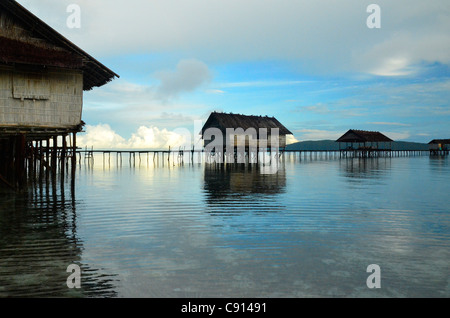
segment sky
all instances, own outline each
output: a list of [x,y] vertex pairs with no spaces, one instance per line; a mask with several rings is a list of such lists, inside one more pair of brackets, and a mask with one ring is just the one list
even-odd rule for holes
[[121,77],[105,85],[85,93],[82,120],[86,122],[85,133],[80,134],[78,144],[96,148],[156,148],[200,146],[198,132],[213,110],[250,115],[274,116],[294,134],[288,141],[336,139],[350,129],[374,130],[384,133],[393,140],[424,142],[437,138],[450,138],[450,2],[446,0],[369,0],[308,0],[21,0],[17,0],[26,8]]

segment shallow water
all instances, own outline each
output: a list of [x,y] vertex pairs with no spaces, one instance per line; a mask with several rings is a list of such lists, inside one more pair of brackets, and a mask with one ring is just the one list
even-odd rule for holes
[[[125,159],[120,167],[115,160],[105,162],[100,155],[91,166],[82,159],[77,169],[75,187],[71,188],[70,181],[32,185],[27,193],[13,194],[3,189],[0,195],[0,297],[32,296],[105,297],[450,297],[450,208],[448,202],[450,167],[449,158],[433,158],[426,156],[364,159],[300,158],[287,153],[276,174],[263,174],[255,166],[235,165],[222,169],[214,165],[144,160],[132,165]],[[81,288],[69,289],[66,282],[69,274],[66,270],[71,263],[81,266]],[[371,273],[366,271],[369,264],[379,264],[381,288],[368,288],[366,282]]]

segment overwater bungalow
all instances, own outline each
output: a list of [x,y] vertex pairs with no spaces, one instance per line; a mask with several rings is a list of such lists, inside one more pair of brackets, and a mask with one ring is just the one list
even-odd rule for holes
[[286,136],[292,133],[274,117],[236,114],[230,113],[212,112],[202,128],[201,133],[205,148],[211,147],[214,141],[214,151],[222,152],[231,150],[236,152],[238,147],[242,147],[246,152],[266,150],[277,151],[283,150],[286,146]]
[[[377,131],[370,131],[349,129],[346,133],[336,140],[339,144],[340,151],[344,154],[351,154],[355,156],[364,156],[362,157],[384,154],[390,152],[392,148],[392,144],[393,140],[381,133]],[[342,143],[344,146],[342,147]]]
[[450,139],[433,139],[428,143],[430,152],[430,155],[447,155],[449,154],[450,144]]
[[[42,167],[52,170],[56,170],[57,158],[64,163],[64,158],[70,155],[69,147],[74,154],[76,147],[76,133],[81,131],[83,126],[82,115],[83,92],[104,85],[119,76],[57,32],[14,0],[1,0],[0,5],[0,182],[14,188],[23,181],[26,166],[31,167],[37,163]],[[69,135],[69,145],[65,139]]]

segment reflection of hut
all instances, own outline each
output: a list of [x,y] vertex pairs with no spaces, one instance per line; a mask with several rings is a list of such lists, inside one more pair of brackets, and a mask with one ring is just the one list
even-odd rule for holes
[[286,186],[286,178],[285,171],[281,168],[276,174],[262,174],[259,168],[237,164],[235,165],[227,165],[225,169],[223,169],[206,164],[204,173],[205,189],[207,192],[209,201],[230,196],[241,195],[244,201],[247,199],[246,194],[275,194],[283,192]]
[[[371,156],[375,154],[379,154],[392,151],[391,144],[393,140],[381,133],[376,131],[354,130],[352,129],[348,131],[338,139],[335,141],[339,143],[339,149],[345,153],[349,152],[355,155],[362,156]],[[340,144],[345,144],[344,148]]]
[[[117,297],[117,275],[89,263],[83,256],[84,247],[82,240],[77,232],[78,217],[76,209],[79,202],[73,199],[65,200],[64,189],[58,192],[48,187],[42,192],[38,190],[38,185],[34,184],[33,191],[11,195],[0,190],[0,214],[2,218],[0,224],[1,242],[0,255],[1,281],[0,298],[25,297]],[[70,274],[66,270],[69,264],[78,264],[81,268],[81,288],[70,289],[65,283]]]
[[375,179],[383,177],[391,168],[391,158],[386,158],[382,159],[378,158],[366,158],[363,160],[351,158],[347,158],[347,159],[340,161],[339,164],[345,176],[349,182],[359,182],[359,180],[370,179],[374,178]]
[[275,118],[266,116],[250,116],[238,114],[212,112],[203,127],[201,133],[205,147],[212,147],[213,141],[215,147],[224,149],[228,146],[232,147],[236,152],[236,147],[244,146],[247,152],[250,148],[259,149],[264,148],[264,149],[277,147],[277,151],[281,148],[285,148],[286,144],[286,135],[293,134]]
[[430,154],[433,155],[448,155],[449,153],[450,143],[450,139],[434,139],[428,143],[429,145]]
[[[26,161],[28,158],[28,165],[32,166],[37,163],[42,167],[56,169],[57,157],[63,162],[66,157],[74,154],[76,147],[76,133],[81,131],[83,123],[81,119],[82,109],[83,91],[104,85],[118,76],[85,52],[58,33],[15,1],[3,0],[0,4],[0,149],[0,180],[13,187],[22,183]],[[66,144],[66,137],[72,134],[72,139]]]

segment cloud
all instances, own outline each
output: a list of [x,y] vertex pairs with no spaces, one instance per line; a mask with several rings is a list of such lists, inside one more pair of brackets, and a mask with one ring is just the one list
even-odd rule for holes
[[93,146],[98,149],[99,148],[109,148],[117,146],[120,147],[126,143],[125,139],[113,131],[108,124],[99,124],[95,126],[87,125],[85,134],[82,133],[77,136],[77,144],[80,146],[86,146],[90,147]]
[[342,131],[331,131],[327,130],[311,129],[302,129],[294,131],[300,136],[300,140],[335,140],[337,139],[343,134]]
[[407,58],[403,57],[391,57],[383,60],[374,68],[368,71],[374,75],[385,76],[405,76],[413,74],[415,71],[410,67],[411,62]]
[[206,64],[196,59],[182,59],[177,64],[175,70],[161,70],[153,72],[152,76],[158,83],[151,81],[137,83],[133,83],[121,78],[117,79],[100,90],[95,90],[92,95],[96,95],[102,100],[109,97],[116,102],[120,101],[122,104],[127,103],[125,104],[154,101],[156,100],[166,102],[174,99],[185,93],[193,92],[203,86],[209,83],[212,79],[212,73]]
[[[426,2],[418,0],[380,0],[376,2],[381,8],[382,29],[368,29],[366,23],[368,2],[357,0],[340,1],[330,0],[311,1],[307,0],[245,0],[127,0],[76,0],[81,9],[81,29],[70,29],[66,26],[67,8],[74,0],[17,0],[87,52],[121,75],[121,78],[84,95],[83,119],[88,123],[109,122],[119,133],[115,138],[136,133],[135,143],[143,143],[146,135],[138,134],[136,127],[178,127],[181,123],[177,116],[206,117],[205,112],[219,106],[226,111],[248,107],[246,111],[274,109],[276,117],[299,128],[318,128],[304,131],[296,137],[319,139],[342,134],[346,129],[370,122],[393,130],[402,128],[402,123],[414,125],[423,118],[422,124],[440,121],[424,132],[442,135],[446,130],[444,117],[450,114],[448,103],[450,82],[448,76],[450,61],[450,8],[445,0]],[[298,104],[278,107],[280,100],[296,100]],[[161,118],[161,112],[168,112],[174,118]],[[202,92],[185,100],[183,94]],[[311,79],[315,81],[310,85],[301,85]],[[213,72],[221,72],[212,79]]]
[[[380,0],[376,3],[381,7],[381,29],[368,29],[366,25],[368,3],[357,0],[342,1],[337,5],[335,0],[308,1],[281,0],[277,1],[263,0],[156,0],[152,1],[136,0],[116,0],[102,1],[76,0],[81,9],[81,29],[69,29],[66,24],[66,8],[74,0],[18,0],[26,7],[84,49],[96,55],[115,56],[127,53],[150,54],[177,52],[206,61],[223,62],[253,60],[286,60],[300,62],[302,69],[314,72],[356,71],[385,76],[409,75],[417,71],[417,64],[421,62],[450,64],[450,12],[446,0],[427,2],[419,0]],[[168,81],[161,89],[169,94],[181,88],[177,83],[177,77],[166,73],[163,77]]]
[[[166,70],[154,72],[153,76],[161,81],[157,82],[151,80],[132,82],[128,79],[120,78],[96,90],[85,92],[84,97],[84,115],[101,118],[110,124],[112,119],[116,122],[140,124],[159,118],[170,112],[172,121],[177,119],[177,113],[186,115],[186,109],[189,109],[189,115],[203,111],[206,106],[201,103],[189,103],[177,100],[181,95],[198,91],[205,94],[223,94],[224,92],[215,90],[211,91],[207,89],[201,90],[202,86],[206,86],[211,79],[211,73],[205,63],[192,59],[187,60],[180,60],[174,71]],[[175,124],[180,125],[178,120]]]
[[286,135],[286,143],[287,145],[298,142],[300,140],[298,140],[292,135]]
[[[350,106],[349,103],[344,103],[341,101],[334,101],[327,105],[321,103],[317,103],[313,105],[300,106],[294,109],[293,112],[297,112],[312,113],[322,115],[326,115],[344,117],[357,117],[362,116],[365,109],[362,107],[354,106]],[[342,104],[346,105],[344,108]]]
[[174,149],[181,146],[191,145],[190,133],[186,130],[181,129],[170,131],[156,127],[141,126],[137,130],[128,140],[118,134],[107,124],[100,124],[96,125],[87,125],[85,133],[82,133],[77,136],[77,144],[81,147],[85,147],[97,149],[167,149],[170,147]]
[[299,107],[296,111],[304,112],[304,111],[316,113],[321,114],[329,114],[331,111],[328,106],[325,105],[321,103],[317,103],[316,105],[302,106]]
[[382,125],[397,126],[411,126],[411,124],[400,123],[396,122],[368,122],[368,124],[378,125]]
[[[166,149],[170,147],[175,148],[186,144],[190,145],[190,135],[185,135],[181,133],[174,131],[169,131],[166,129],[161,130],[156,127],[151,127],[141,126],[131,137],[127,142],[128,148],[153,149]],[[189,140],[186,138],[189,137]]]
[[[200,137],[192,133],[192,131],[185,128],[178,127],[173,130],[161,129],[154,126],[141,126],[132,134],[130,138],[126,139],[117,133],[107,124],[100,124],[96,125],[86,125],[85,132],[81,133],[77,136],[77,146],[98,149],[162,149],[166,150],[170,147],[172,149],[185,148],[190,149],[194,143],[195,147],[201,146]],[[293,135],[286,135],[286,144],[299,142]],[[199,127],[201,127],[201,121],[199,121]]]
[[200,61],[193,59],[181,60],[177,65],[175,71],[167,70],[156,72],[154,75],[160,82],[156,89],[156,98],[163,100],[171,99],[176,97],[185,92],[191,92],[205,84],[209,83],[212,79],[212,75],[206,64]]
[[372,44],[365,47],[354,47],[354,63],[361,71],[380,76],[406,76],[418,74],[423,69],[424,65],[438,63],[450,65],[450,36],[446,30],[450,30],[450,8],[440,1],[434,1],[428,4],[418,1],[410,6],[400,1],[391,2],[382,4],[385,24],[381,27],[379,37],[374,37],[372,32]]
[[431,135],[432,134],[426,133],[416,133],[417,136],[426,136],[427,137]]
[[214,94],[225,94],[225,91],[217,89],[209,89],[205,91],[207,92],[205,93]]
[[409,132],[387,132],[383,131],[380,133],[382,133],[390,138],[395,141],[401,140],[405,140],[412,136],[411,135]]
[[225,88],[232,88],[253,87],[263,87],[286,86],[290,86],[308,83],[311,83],[312,81],[289,80],[288,80],[267,80],[263,81],[247,81],[239,82],[221,83],[217,84],[218,87]]

